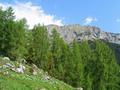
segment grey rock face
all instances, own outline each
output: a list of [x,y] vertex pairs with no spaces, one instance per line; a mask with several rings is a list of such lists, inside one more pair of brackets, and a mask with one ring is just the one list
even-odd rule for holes
[[54,29],[56,29],[63,39],[68,43],[70,43],[74,40],[82,41],[87,40],[95,40],[100,39],[110,42],[118,44],[120,44],[120,34],[111,33],[102,31],[100,28],[92,26],[81,26],[77,24],[73,24],[75,25],[67,25],[63,26],[51,25],[46,26],[49,33],[51,34],[51,31]]

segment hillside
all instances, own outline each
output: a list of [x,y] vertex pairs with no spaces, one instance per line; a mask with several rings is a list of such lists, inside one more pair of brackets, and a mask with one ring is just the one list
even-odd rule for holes
[[120,64],[120,54],[119,56],[120,52],[120,33],[114,33],[106,32],[97,27],[91,26],[81,26],[78,24],[75,24],[71,25],[67,25],[63,26],[51,25],[46,26],[49,33],[51,33],[52,29],[56,29],[57,31],[64,40],[65,42],[70,43],[74,40],[77,40],[79,42],[87,40],[93,41],[96,40],[100,40],[105,41],[108,46],[112,49],[115,54],[118,64]]
[[[20,63],[16,62],[9,61],[9,60],[4,58],[0,58],[0,90],[75,90],[72,87],[64,83],[63,82],[51,77],[45,72],[41,69],[42,70],[38,69],[36,71],[36,75],[35,73],[33,74],[30,70],[31,68],[32,67],[25,64],[22,64],[25,68],[24,72],[20,72],[19,70],[17,71],[18,66],[19,68]],[[14,68],[16,68],[16,71],[14,71]]]
[[[100,29],[96,27],[90,26],[70,25],[60,26],[52,25],[46,26],[40,24],[36,25],[31,29],[28,28],[25,19],[17,20],[14,17],[14,13],[11,7],[3,11],[1,7],[0,12],[0,58],[0,89],[3,90],[73,90],[75,87],[78,90],[120,90],[120,67],[117,63],[115,58],[119,55],[120,34],[111,33],[105,32]],[[115,56],[116,53],[116,57]]]

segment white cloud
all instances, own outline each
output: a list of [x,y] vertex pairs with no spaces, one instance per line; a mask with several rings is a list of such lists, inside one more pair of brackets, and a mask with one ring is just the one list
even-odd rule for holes
[[117,17],[116,22],[120,22],[120,18],[118,18]]
[[98,18],[88,17],[83,20],[85,26],[86,25],[91,24],[93,22],[99,21],[96,19]]
[[34,5],[30,2],[23,3],[17,2],[14,4],[6,4],[0,3],[0,6],[4,7],[2,8],[4,9],[10,6],[13,8],[15,13],[16,19],[18,19],[18,20],[22,18],[26,18],[27,22],[27,24],[31,27],[29,28],[33,28],[34,25],[39,23],[42,24],[47,25],[52,24],[59,25],[59,26],[63,25],[63,23],[61,19],[56,19],[56,16],[54,15],[50,15],[45,13],[43,9],[39,6],[36,6]]

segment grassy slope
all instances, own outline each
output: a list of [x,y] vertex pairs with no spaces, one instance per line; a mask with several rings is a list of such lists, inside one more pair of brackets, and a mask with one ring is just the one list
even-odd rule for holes
[[0,90],[39,90],[45,88],[47,90],[73,90],[73,88],[65,84],[64,83],[57,80],[53,81],[55,82],[53,83],[49,81],[42,80],[38,77],[34,76],[30,76],[22,74],[19,74],[13,73],[9,76],[7,76],[0,74]]
[[[6,70],[2,70],[2,72],[0,72],[0,90],[43,90],[41,89],[46,90],[73,90],[75,89],[70,86],[66,84],[65,83],[58,80],[54,78],[52,78],[49,80],[44,80],[43,77],[44,73],[40,74],[36,76],[34,75],[24,73],[26,74],[20,74],[12,71],[8,69]],[[10,73],[8,74],[4,74],[6,71]]]

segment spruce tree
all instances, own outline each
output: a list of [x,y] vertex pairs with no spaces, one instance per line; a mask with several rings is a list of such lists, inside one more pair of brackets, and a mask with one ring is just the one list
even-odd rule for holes
[[95,86],[96,88],[94,89],[101,90],[118,90],[119,88],[118,89],[118,84],[117,79],[119,70],[118,69],[117,63],[116,62],[115,57],[111,49],[104,43],[100,41],[96,41],[96,47],[95,52],[97,59],[98,64],[97,65],[96,70],[97,68],[96,73],[96,77],[95,81],[96,79]]
[[49,41],[47,29],[43,26],[38,25],[34,27],[33,30],[33,40],[32,45],[33,43],[32,47],[33,45],[33,62],[39,67],[43,69],[46,69],[47,65],[48,56],[49,46]]
[[[52,30],[52,35],[51,35],[51,47],[50,47],[50,50],[52,55],[51,62],[52,62],[51,71],[53,76],[58,77],[59,78],[59,75],[60,73],[57,73],[62,71],[60,69],[62,69],[61,56],[62,55],[62,45],[61,44],[63,43],[63,41],[58,32],[55,29]],[[58,70],[59,69],[59,70]]]
[[4,10],[0,9],[0,42],[1,42],[0,46],[0,50],[2,55],[10,57],[12,59],[16,60],[18,58],[24,58],[24,54],[26,53],[25,44],[25,37],[24,39],[26,27],[26,23],[24,19],[23,20],[15,21],[14,15],[13,11],[11,7],[7,8],[9,9]]
[[27,53],[27,49],[25,48],[26,42],[25,36],[26,32],[25,32],[27,28],[26,26],[26,22],[25,19],[23,19],[15,22],[11,22],[7,25],[9,29],[8,28],[9,36],[9,40],[8,44],[10,48],[9,47],[8,53],[9,57],[13,57],[14,59],[18,59],[18,60],[22,58],[25,58],[25,54]]
[[93,81],[94,73],[95,64],[93,63],[95,63],[95,59],[93,51],[91,49],[89,43],[88,45],[88,41],[83,41],[82,43],[81,41],[80,47],[81,55],[83,62],[83,66],[84,64],[83,69],[83,74],[84,78],[82,79],[84,79],[82,83],[84,84],[82,84],[84,89],[87,90],[92,90]]
[[66,66],[66,72],[65,76],[66,74],[65,82],[75,87],[82,87],[83,85],[83,79],[84,81],[83,77],[84,79],[83,74],[83,67],[84,67],[81,55],[79,43],[78,43],[75,41],[73,41],[73,42],[69,48],[68,52],[69,52],[67,56],[68,56],[68,61],[67,59],[65,64]]
[[[74,41],[72,45],[72,59],[73,61],[71,62],[75,62],[73,64],[73,68],[74,72],[73,73],[75,74],[73,78],[74,78],[73,85],[77,87],[82,87],[83,77],[83,71],[84,67],[83,69],[84,66],[82,58],[79,44],[78,45],[77,41]],[[72,65],[71,64],[71,66],[72,66]]]
[[10,42],[9,39],[10,38],[9,35],[10,31],[9,33],[10,27],[9,29],[8,24],[11,24],[9,23],[13,24],[14,22],[14,17],[13,13],[14,15],[12,8],[11,7],[7,8],[6,10],[3,10],[1,7],[0,10],[0,44],[1,42],[0,47],[0,54],[7,56],[9,55],[7,53],[9,46],[8,42],[9,43]]

